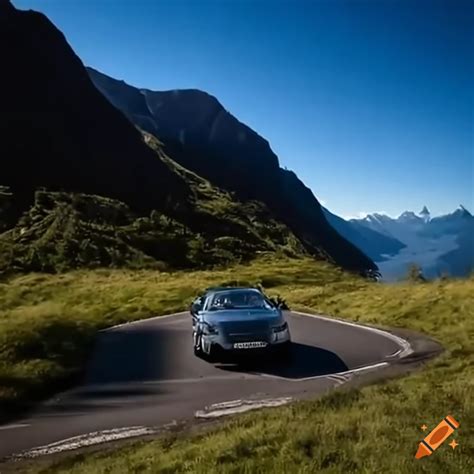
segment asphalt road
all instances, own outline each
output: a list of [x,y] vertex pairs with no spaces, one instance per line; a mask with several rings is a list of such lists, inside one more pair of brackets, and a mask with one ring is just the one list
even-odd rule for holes
[[[195,414],[214,404],[241,400],[228,406],[244,406],[248,403],[259,403],[264,400],[277,404],[286,400],[312,396],[347,382],[358,373],[379,369],[411,350],[403,340],[371,329],[298,313],[288,313],[287,317],[293,340],[291,358],[286,362],[274,361],[262,358],[237,364],[212,364],[195,357],[192,350],[191,319],[187,312],[120,326],[101,332],[82,386],[64,393],[42,405],[29,417],[0,427],[0,459],[76,436],[86,435],[77,444],[85,444],[129,434],[146,434],[146,427],[157,427],[194,418]],[[203,412],[205,417],[216,413],[212,409]],[[55,446],[50,446],[43,452],[54,452]],[[107,433],[89,434],[104,430],[113,430]],[[140,427],[122,431],[118,428]]]

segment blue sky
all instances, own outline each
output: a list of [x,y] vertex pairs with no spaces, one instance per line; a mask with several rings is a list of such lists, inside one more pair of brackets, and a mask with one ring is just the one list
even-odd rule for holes
[[222,0],[218,1],[98,0],[12,0],[18,8],[42,10],[63,32],[84,63],[131,84],[152,89],[199,88],[215,95],[228,110],[269,140],[282,165],[294,170],[328,208],[341,216],[354,216],[365,212],[382,211],[394,216],[407,209],[419,211],[425,203],[434,214],[449,212],[462,203],[472,211],[474,207],[474,137],[474,3],[466,0],[382,0],[266,1]]

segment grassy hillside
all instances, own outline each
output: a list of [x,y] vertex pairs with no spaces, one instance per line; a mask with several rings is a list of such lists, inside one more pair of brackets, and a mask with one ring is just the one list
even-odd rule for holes
[[[429,334],[439,340],[447,350],[423,370],[401,379],[358,390],[334,393],[321,399],[237,417],[218,428],[195,436],[183,435],[161,438],[156,441],[132,443],[116,452],[105,449],[93,455],[74,455],[53,465],[35,464],[35,470],[50,472],[170,472],[391,472],[396,465],[398,472],[441,472],[472,473],[474,465],[474,280],[446,280],[429,283],[405,283],[393,285],[366,282],[323,263],[317,264],[308,259],[290,260],[261,259],[250,264],[219,271],[202,271],[173,274],[148,270],[110,270],[78,271],[60,275],[32,275],[17,277],[4,282],[0,288],[1,397],[4,404],[29,399],[53,382],[57,382],[79,370],[95,331],[110,324],[178,310],[201,288],[217,283],[261,283],[272,294],[282,294],[293,307],[347,317],[353,320],[412,329]],[[450,412],[461,422],[456,438],[461,445],[454,452],[445,445],[431,458],[414,462],[414,452],[422,434],[419,426],[425,422],[431,428]]]
[[[264,207],[254,203],[238,203],[213,188],[199,190],[198,198],[186,209],[173,214],[180,220],[154,210],[148,215],[136,215],[122,202],[108,198],[93,195],[40,191],[36,191],[33,205],[13,224],[0,232],[0,272],[31,271],[54,272],[83,267],[90,268],[105,267],[168,268],[202,267],[218,264],[224,264],[252,258],[259,252],[272,252],[277,251],[291,255],[305,255],[300,243],[285,226],[273,220]],[[254,224],[257,220],[263,224]]]
[[163,153],[160,142],[145,134],[145,140],[155,153],[155,159],[161,161],[174,175],[187,184],[189,191],[187,199],[169,206],[165,212],[153,210],[147,214],[133,212],[130,207],[120,201],[100,196],[75,193],[36,191],[33,204],[22,213],[21,198],[4,186],[0,188],[0,272],[27,271],[42,271],[53,272],[82,267],[96,268],[101,267],[169,268],[200,267],[235,262],[252,258],[259,252],[278,252],[293,256],[306,254],[303,245],[285,225],[276,221],[265,206],[253,201],[241,202],[175,163]]

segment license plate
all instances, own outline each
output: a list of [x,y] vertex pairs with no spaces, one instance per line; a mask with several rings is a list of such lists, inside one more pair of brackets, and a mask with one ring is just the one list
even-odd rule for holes
[[242,349],[261,348],[266,347],[268,343],[263,341],[254,341],[250,342],[246,342],[234,343],[233,347],[236,349]]

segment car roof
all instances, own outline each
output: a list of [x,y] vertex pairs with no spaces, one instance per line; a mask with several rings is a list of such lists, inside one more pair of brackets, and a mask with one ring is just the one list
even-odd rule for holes
[[252,287],[245,287],[225,286],[219,286],[217,287],[211,287],[206,289],[205,292],[206,293],[222,291],[245,290],[249,290],[260,291],[259,289]]
[[258,292],[259,294],[263,294],[262,293],[259,289],[251,287],[227,287],[224,286],[220,287],[212,287],[207,289],[201,296],[201,298],[206,298],[206,299],[211,295],[213,295],[217,293],[224,293],[236,291],[249,291]]

